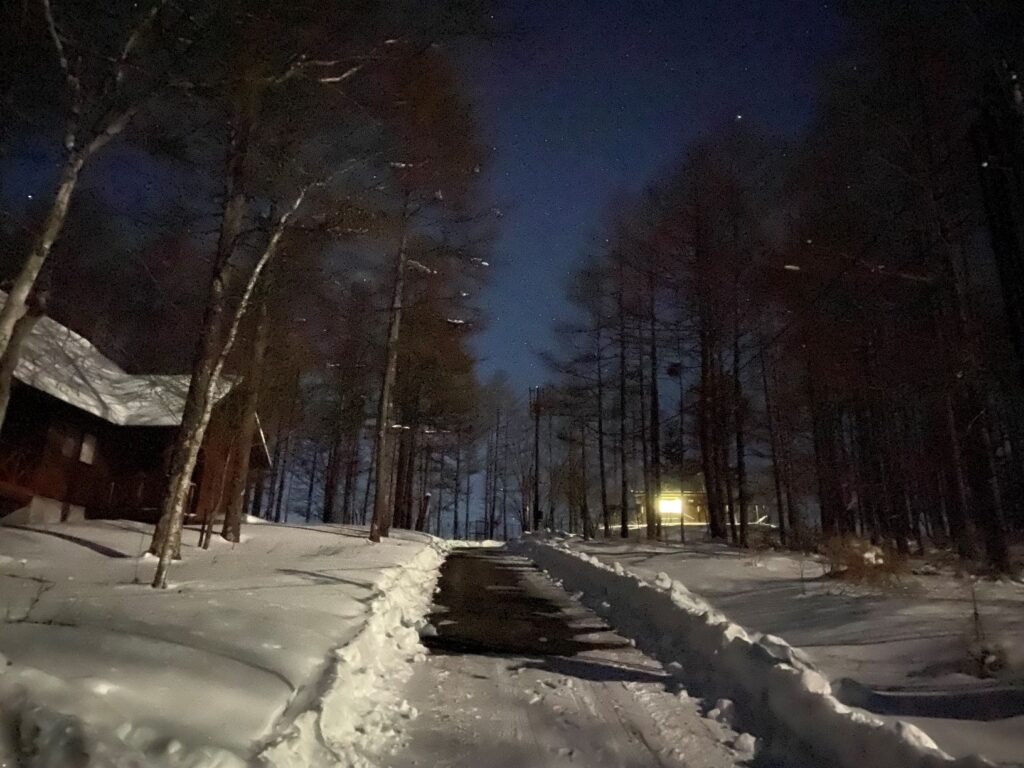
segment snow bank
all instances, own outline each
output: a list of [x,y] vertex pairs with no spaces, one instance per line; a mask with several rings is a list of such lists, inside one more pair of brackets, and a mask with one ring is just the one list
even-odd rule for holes
[[482,540],[478,541],[460,540],[445,540],[445,543],[449,549],[464,549],[487,548],[499,548],[505,545],[505,542],[493,540]]
[[[293,734],[308,720],[330,745],[351,741],[366,755],[384,739],[388,718],[402,713],[401,703],[382,691],[390,683],[397,684],[408,665],[400,662],[416,651],[415,618],[427,608],[441,555],[436,539],[403,531],[378,544],[368,542],[365,529],[336,526],[288,526],[269,524],[247,526],[245,544],[197,549],[198,530],[188,528],[183,538],[183,561],[174,564],[172,590],[152,590],[148,585],[155,563],[143,556],[152,528],[127,521],[91,521],[44,529],[7,529],[0,543],[0,764],[31,768],[96,767],[103,768],[242,768],[266,750],[264,764],[274,765],[270,756],[286,754],[284,743],[299,744]],[[307,766],[337,764],[314,758]]]
[[323,684],[319,699],[295,718],[291,726],[259,755],[263,764],[277,768],[299,768],[341,766],[348,768],[373,768],[382,754],[397,745],[402,720],[414,718],[417,714],[399,694],[412,673],[411,661],[422,660],[425,649],[420,642],[419,630],[426,622],[445,549],[439,541],[422,551],[402,569],[391,574],[380,586],[378,594],[371,604],[370,617],[361,633],[352,641],[336,651],[333,666]]
[[698,685],[706,699],[732,699],[745,726],[764,739],[770,750],[782,753],[796,747],[811,754],[817,764],[849,768],[976,768],[992,765],[977,755],[954,760],[917,727],[904,723],[888,724],[874,716],[842,705],[832,694],[830,682],[815,670],[806,655],[780,638],[769,635],[751,634],[662,572],[652,584],[625,570],[618,562],[610,568],[596,558],[559,544],[528,540],[521,545],[525,553],[572,592],[582,592],[584,602],[606,615],[618,630],[637,639],[639,645],[681,673],[688,685]]

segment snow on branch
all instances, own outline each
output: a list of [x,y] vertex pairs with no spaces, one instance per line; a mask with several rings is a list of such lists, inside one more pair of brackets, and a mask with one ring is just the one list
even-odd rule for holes
[[438,271],[427,266],[417,260],[411,258],[407,260],[408,266],[430,275],[437,275]]
[[117,62],[115,77],[115,88],[120,86],[124,78],[125,67],[128,59],[137,46],[143,34],[151,28],[161,10],[168,4],[168,0],[157,0],[150,8],[137,25],[133,29],[126,40]]

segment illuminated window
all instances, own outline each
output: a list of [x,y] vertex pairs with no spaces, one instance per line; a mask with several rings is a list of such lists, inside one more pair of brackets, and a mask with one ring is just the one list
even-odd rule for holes
[[657,508],[658,512],[661,517],[681,517],[683,505],[682,498],[678,496],[660,496],[657,500]]
[[94,464],[97,442],[96,436],[91,434],[86,433],[83,436],[79,452],[79,462],[90,465]]

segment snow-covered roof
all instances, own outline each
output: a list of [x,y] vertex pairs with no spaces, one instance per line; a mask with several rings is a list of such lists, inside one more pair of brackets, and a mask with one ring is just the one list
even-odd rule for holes
[[[175,426],[180,425],[190,379],[190,375],[130,374],[104,355],[88,340],[45,315],[37,323],[23,345],[14,376],[23,383],[114,424],[124,426]],[[215,402],[224,397],[231,389],[233,382],[222,377],[215,389]],[[6,301],[6,294],[0,291],[0,306]]]

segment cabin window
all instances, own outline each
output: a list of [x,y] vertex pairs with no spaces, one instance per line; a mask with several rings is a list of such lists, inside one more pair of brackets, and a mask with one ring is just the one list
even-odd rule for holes
[[79,458],[80,462],[88,465],[92,465],[95,459],[97,440],[95,435],[87,433],[83,435],[79,453]]
[[78,443],[75,435],[65,434],[60,437],[61,455],[67,458],[72,458],[78,448]]

